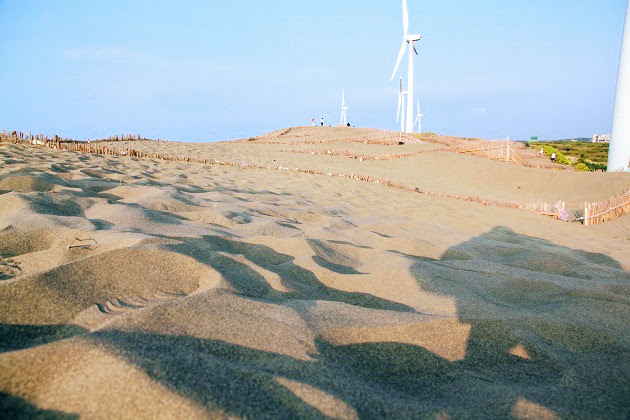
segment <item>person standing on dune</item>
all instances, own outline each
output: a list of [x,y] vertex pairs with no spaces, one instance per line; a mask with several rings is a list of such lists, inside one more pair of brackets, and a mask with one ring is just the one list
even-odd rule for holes
[[320,121],[321,126],[323,127],[324,125],[324,118],[322,117]]

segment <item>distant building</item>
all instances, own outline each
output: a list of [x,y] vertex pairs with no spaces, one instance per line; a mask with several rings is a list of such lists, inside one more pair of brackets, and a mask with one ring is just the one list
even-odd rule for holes
[[594,134],[592,138],[592,143],[610,143],[611,135],[609,134]]

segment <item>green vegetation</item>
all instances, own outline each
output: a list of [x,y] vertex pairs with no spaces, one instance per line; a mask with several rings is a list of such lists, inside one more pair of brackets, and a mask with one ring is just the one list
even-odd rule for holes
[[589,171],[606,170],[608,155],[608,144],[602,143],[594,143],[582,141],[578,141],[562,140],[563,141],[543,142],[530,142],[532,147],[543,148],[545,155],[550,156],[555,150],[557,157],[557,162],[563,164],[572,165],[576,165],[576,170],[578,170],[577,165],[581,164],[587,167]]
[[590,169],[586,164],[582,163],[579,163],[575,165],[576,172],[577,171],[582,172],[586,172],[591,170]]
[[606,171],[607,167],[607,160],[602,163],[595,163],[588,159],[584,156],[581,156],[578,160],[578,164],[583,164],[587,166],[588,167],[590,171],[597,171],[599,170]]
[[547,156],[551,156],[554,152],[556,155],[556,162],[560,164],[568,165],[572,165],[574,163],[569,159],[561,152],[556,148],[549,145],[542,145],[544,153]]

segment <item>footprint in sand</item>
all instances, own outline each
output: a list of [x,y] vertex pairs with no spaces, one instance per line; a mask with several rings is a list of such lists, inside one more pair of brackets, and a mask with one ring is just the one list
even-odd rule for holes
[[169,293],[158,290],[151,298],[147,299],[141,296],[124,299],[118,298],[107,300],[103,303],[96,303],[96,306],[101,313],[109,315],[119,315],[134,310],[155,306],[168,301],[186,296],[186,293]]

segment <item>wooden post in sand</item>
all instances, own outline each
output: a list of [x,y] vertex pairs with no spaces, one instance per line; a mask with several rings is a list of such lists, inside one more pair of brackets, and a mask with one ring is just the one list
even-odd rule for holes
[[584,226],[588,226],[589,224],[588,204],[587,202],[586,202],[585,201],[584,208]]

